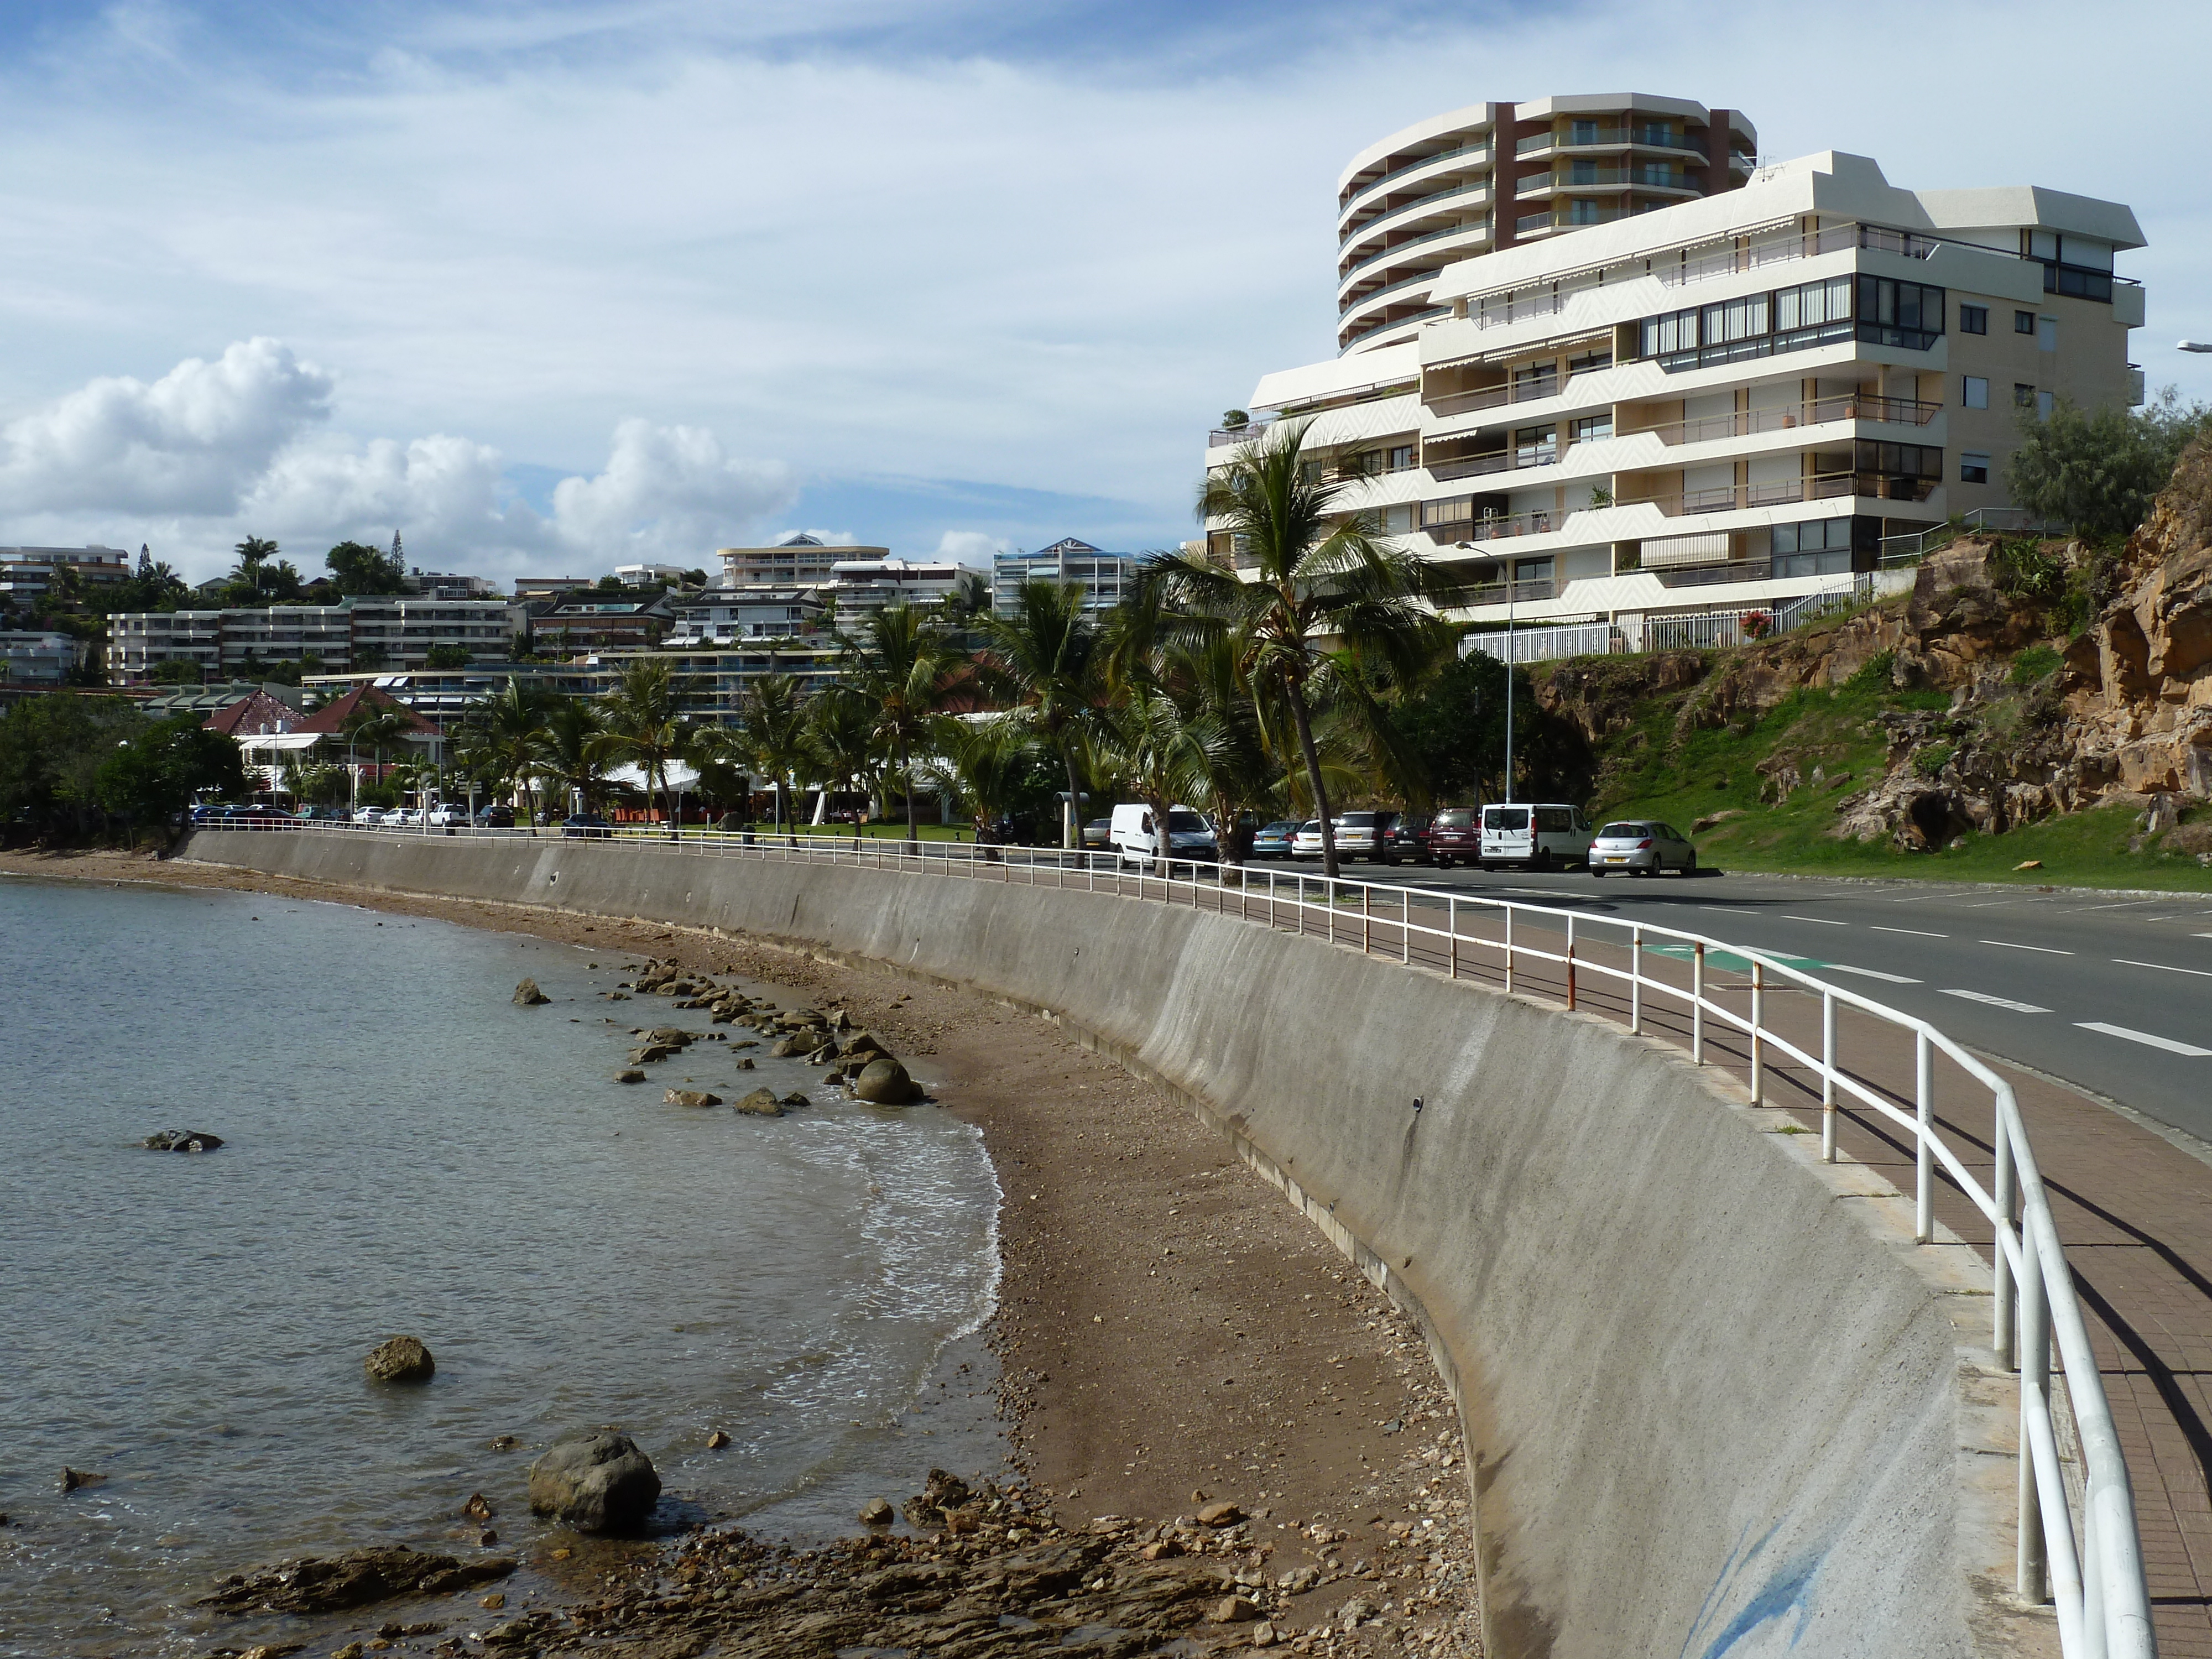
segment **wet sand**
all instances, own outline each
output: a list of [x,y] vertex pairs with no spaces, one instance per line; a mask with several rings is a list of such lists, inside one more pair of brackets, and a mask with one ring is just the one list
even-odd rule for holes
[[[1320,1571],[1314,1588],[1285,1599],[1273,1620],[1287,1645],[1378,1654],[1479,1654],[1473,1552],[1458,1425],[1416,1329],[1212,1130],[1114,1064],[1086,1051],[1047,1021],[880,966],[849,967],[712,933],[478,902],[398,896],[132,854],[0,853],[0,874],[271,891],[589,945],[781,984],[812,1000],[836,1000],[901,1056],[942,1104],[981,1127],[1005,1193],[1002,1302],[988,1338],[1002,1361],[1001,1402],[1019,1472],[1067,1527],[1109,1516],[1166,1522],[1224,1498],[1249,1512],[1253,1554],[1271,1583],[1300,1565]],[[1381,1616],[1346,1637],[1340,1609],[1357,1598]],[[1220,1652],[1243,1645],[1224,1628]]]

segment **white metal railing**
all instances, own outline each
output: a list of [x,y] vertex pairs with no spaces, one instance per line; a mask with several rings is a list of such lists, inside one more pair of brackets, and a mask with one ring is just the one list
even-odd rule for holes
[[[1547,906],[1268,868],[1171,859],[1164,871],[1110,852],[835,836],[663,830],[617,838],[671,855],[721,856],[895,870],[915,874],[1071,888],[1216,912],[1463,978],[1492,957],[1509,994],[1522,989],[1528,964],[1556,967],[1566,1010],[1576,1010],[1586,976],[1607,981],[1626,992],[1628,1030],[1653,1036],[1647,1009],[1669,1001],[1686,1014],[1689,1056],[1703,1066],[1716,1029],[1743,1038],[1751,1101],[1762,1105],[1778,1056],[1818,1079],[1823,1161],[1836,1162],[1838,1109],[1846,1099],[1910,1136],[1914,1146],[1916,1238],[1933,1241],[1938,1168],[1992,1227],[1993,1348],[2002,1366],[2019,1373],[2021,1423],[2015,1589],[2029,1603],[2054,1602],[2063,1654],[2075,1659],[2154,1659],[2156,1650],[2130,1479],[2045,1189],[2010,1084],[1936,1026],[1753,949],[1643,921],[1589,917]],[[1948,1141],[1934,1115],[1938,1054],[1990,1094],[1993,1179],[1985,1188]],[[1910,1103],[1882,1093],[1839,1050],[1838,1009],[1851,1009],[1913,1042],[1915,1082]],[[415,837],[432,844],[451,837],[518,839],[535,832],[270,820],[201,828]],[[1769,1019],[1768,994],[1794,988],[1819,998],[1819,1037],[1799,1040]],[[2081,1464],[2079,1513],[2073,1512],[2060,1451],[2051,1364],[2055,1347]],[[1652,941],[1688,954],[1687,984],[1646,963]],[[1557,949],[1530,942],[1522,916],[1565,930]],[[1591,927],[1611,930],[1616,960],[1591,953]],[[1503,924],[1497,937],[1461,927],[1488,917]],[[1746,963],[1748,971],[1713,964],[1717,956]],[[1716,983],[1715,971],[1736,978],[1734,988]],[[1723,999],[1749,991],[1743,1009]]]

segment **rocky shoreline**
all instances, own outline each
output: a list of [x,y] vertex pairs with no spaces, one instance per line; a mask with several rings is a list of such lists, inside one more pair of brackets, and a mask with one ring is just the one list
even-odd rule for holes
[[[700,931],[474,902],[406,897],[123,854],[2,854],[0,872],[269,891],[585,945],[654,975],[744,980],[790,991],[792,1009],[771,1012],[824,1067],[849,1068],[844,1042],[863,1032],[939,1104],[979,1126],[1002,1186],[1000,1307],[985,1338],[1000,1362],[997,1407],[1012,1449],[1012,1471],[961,1471],[977,1486],[970,1504],[921,1504],[923,1527],[851,1526],[858,1535],[804,1549],[718,1526],[664,1546],[605,1544],[556,1530],[518,1548],[517,1576],[487,1595],[394,1606],[264,1651],[668,1655],[860,1652],[956,1655],[1296,1652],[1379,1656],[1480,1654],[1474,1548],[1456,1413],[1430,1364],[1423,1336],[1213,1134],[1150,1088],[1041,1022],[954,988]],[[759,999],[729,1018],[759,1024],[772,1010]]]

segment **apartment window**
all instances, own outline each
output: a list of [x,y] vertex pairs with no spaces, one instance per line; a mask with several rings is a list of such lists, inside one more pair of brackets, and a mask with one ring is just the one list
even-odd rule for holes
[[1538,465],[1553,460],[1556,458],[1557,427],[1547,424],[1518,428],[1514,434],[1516,465]]
[[2025,409],[2034,406],[2036,400],[2036,390],[2033,385],[2015,383],[2014,386],[2014,401],[2015,407]]
[[1545,362],[1515,368],[1512,376],[1514,401],[1520,401],[1533,398],[1552,395],[1557,389],[1558,371],[1555,362]]
[[1850,568],[1853,520],[1848,517],[1775,526],[1771,531],[1772,575],[1778,578],[1812,576],[1842,573]]
[[2054,352],[2057,349],[2057,319],[2053,317],[2044,316],[2038,319],[2037,336],[2039,351]]
[[1613,357],[1610,350],[1598,349],[1571,356],[1568,362],[1568,372],[1571,376],[1606,368],[1612,366]]
[[1709,345],[1735,342],[1769,332],[1770,295],[1762,292],[1703,307],[1703,343]]
[[1940,479],[1942,475],[1942,451],[1939,447],[1865,440],[1855,441],[1855,471],[1890,476]]
[[1959,329],[1961,333],[1987,335],[1988,307],[1962,303],[1960,308]]
[[1945,290],[1940,288],[1862,274],[1858,279],[1858,338],[1869,343],[1925,350],[1944,331]]
[[1782,331],[1849,319],[1851,282],[1845,276],[1780,289],[1775,295],[1774,320],[1777,330]]
[[1577,419],[1570,424],[1570,442],[1580,443],[1607,439],[1613,435],[1613,418],[1610,412]]
[[1575,185],[1595,185],[1598,181],[1598,162],[1590,159],[1577,159],[1571,161],[1569,182]]
[[1960,455],[1960,481],[1966,483],[1985,484],[1989,482],[1990,455],[1966,451]]
[[1410,470],[1415,465],[1413,445],[1391,447],[1387,453],[1387,470],[1393,472]]
[[1600,202],[1590,198],[1577,198],[1568,203],[1565,222],[1572,225],[1594,225],[1603,222],[1602,210]]
[[2032,311],[2015,310],[2014,325],[2015,333],[2027,335],[2035,333],[2037,313]]
[[1642,355],[1648,357],[1695,349],[1698,345],[1698,312],[1693,308],[1644,319],[1640,326]]
[[1963,406],[1966,408],[1985,410],[1989,405],[1989,382],[1987,378],[1969,375],[1963,378]]
[[1571,142],[1577,145],[1594,144],[1599,142],[1599,123],[1593,119],[1575,119],[1571,124]]
[[2039,391],[2036,394],[2035,403],[2038,419],[2041,421],[2049,421],[2054,411],[2055,394],[2048,391]]

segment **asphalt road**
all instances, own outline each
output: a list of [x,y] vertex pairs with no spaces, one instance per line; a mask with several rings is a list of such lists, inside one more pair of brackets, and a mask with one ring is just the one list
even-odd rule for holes
[[[1858,882],[1704,872],[1696,878],[1440,871],[1410,866],[1387,867],[1347,865],[1345,876],[1547,906],[1583,918],[1669,927],[1759,949],[1935,1024],[1972,1049],[2014,1061],[2118,1102],[2154,1120],[2212,1143],[2212,893],[2144,898],[2067,890],[2048,893],[1933,884]],[[1587,936],[1626,939],[1602,927]]]

